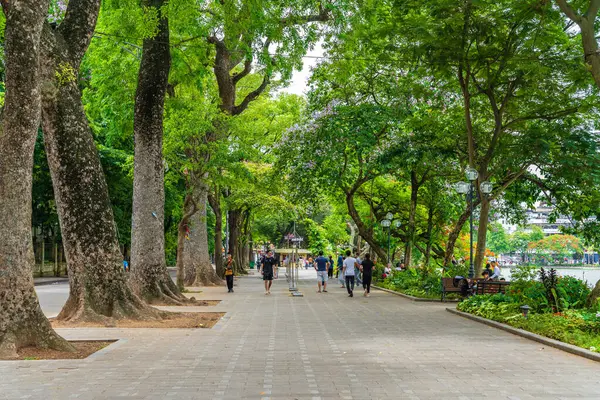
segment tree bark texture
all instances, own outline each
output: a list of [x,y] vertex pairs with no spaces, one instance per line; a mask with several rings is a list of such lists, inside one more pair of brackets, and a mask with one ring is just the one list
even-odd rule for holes
[[184,252],[188,225],[191,217],[197,212],[197,205],[191,194],[187,194],[184,203],[184,210],[187,210],[183,216],[178,226],[178,234],[177,259],[176,263],[177,271],[177,287],[181,290],[185,287],[184,279],[185,274],[184,267]]
[[169,39],[169,29],[168,18],[161,14],[161,7],[165,4],[165,0],[152,0],[144,2],[146,6],[156,8],[160,16],[156,35],[144,40],[135,101],[134,124],[135,149],[131,253],[131,285],[135,293],[147,302],[164,302],[176,304],[186,300],[170,277],[166,268],[164,230],[164,173],[162,147],[163,141],[163,121],[164,105],[171,62]]
[[221,219],[223,218],[220,200],[219,188],[216,186],[214,193],[208,193],[208,200],[212,210],[215,215],[215,230],[214,237],[215,259],[215,268],[217,276],[223,279],[225,270],[224,265],[224,261],[222,253],[223,242],[222,235],[223,224]]
[[447,240],[444,258],[444,268],[451,264],[455,246],[457,240],[464,225],[468,219],[472,210],[467,206],[467,208],[459,218],[455,224],[453,228],[448,237],[448,242]]
[[487,232],[488,220],[489,222],[490,201],[483,194],[480,205],[480,213],[477,236],[477,240],[474,266],[475,270],[475,277],[481,276],[482,270],[482,266],[485,255]]
[[596,37],[595,22],[600,6],[600,0],[589,0],[586,12],[581,15],[576,13],[567,0],[556,0],[557,5],[566,16],[578,25],[581,35],[585,61],[597,87],[600,87],[600,55],[598,51],[598,42]]
[[123,268],[111,204],[104,175],[92,134],[87,121],[78,86],[78,68],[86,46],[81,47],[82,41],[75,37],[62,34],[77,32],[86,36],[87,45],[94,29],[99,1],[72,0],[66,15],[89,11],[89,15],[71,19],[72,23],[80,24],[87,23],[86,27],[69,27],[54,29],[45,24],[42,36],[42,54],[41,67],[43,83],[42,98],[42,120],[46,151],[51,174],[68,267],[70,286],[70,295],[58,318],[69,321],[83,321],[90,320],[108,323],[114,318],[147,318],[159,316],[159,312],[144,304],[130,289]]
[[5,45],[6,93],[2,125],[0,132],[0,251],[0,358],[15,358],[20,347],[31,346],[69,351],[75,350],[66,341],[55,333],[40,307],[34,287],[32,272],[35,264],[32,241],[32,179],[34,148],[40,119],[40,94],[39,53],[42,28],[50,1],[28,0],[17,0],[8,4],[2,3],[6,16]]
[[201,286],[222,285],[222,281],[217,275],[211,264],[208,243],[206,208],[208,192],[208,186],[203,182],[199,182],[194,185],[193,194],[199,210],[191,217],[188,226],[189,231],[188,235],[189,239],[186,244],[184,250],[184,281],[186,286],[198,285]]
[[229,250],[234,260],[234,269],[236,274],[241,274],[245,273],[243,262],[243,244],[241,243],[242,235],[243,211],[239,209],[228,210],[229,238]]
[[379,260],[387,260],[387,255],[385,250],[380,247],[378,243],[376,243],[372,235],[369,234],[369,231],[361,219],[359,214],[356,208],[354,200],[354,194],[351,192],[346,193],[346,202],[349,214],[356,225],[358,230],[359,235],[368,243],[370,247],[377,256]]

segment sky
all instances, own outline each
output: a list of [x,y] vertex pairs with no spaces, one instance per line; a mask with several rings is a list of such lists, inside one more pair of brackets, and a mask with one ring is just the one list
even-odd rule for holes
[[311,67],[315,66],[319,60],[319,59],[312,57],[321,57],[324,53],[321,43],[317,43],[314,49],[309,51],[307,54],[308,57],[303,58],[303,70],[294,72],[290,85],[286,88],[281,89],[281,92],[300,95],[305,95],[307,90],[307,83],[311,73]]

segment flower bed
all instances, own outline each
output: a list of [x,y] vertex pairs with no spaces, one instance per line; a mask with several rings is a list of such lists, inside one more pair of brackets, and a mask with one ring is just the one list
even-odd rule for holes
[[[539,280],[531,279],[535,276],[530,273],[518,277],[511,285],[506,294],[486,295],[473,296],[458,304],[457,309],[475,315],[577,346],[596,352],[600,352],[600,319],[597,307],[589,308],[584,305],[589,294],[589,289],[586,283],[571,277],[558,277],[549,272],[541,270]],[[521,306],[528,305],[531,310],[527,318],[522,315]]]
[[[432,268],[418,267],[420,268],[413,268],[403,271],[393,271],[392,275],[383,280],[377,280],[376,285],[386,289],[414,297],[428,299],[441,299],[441,274],[439,270]],[[452,294],[447,296],[448,300],[457,297]]]

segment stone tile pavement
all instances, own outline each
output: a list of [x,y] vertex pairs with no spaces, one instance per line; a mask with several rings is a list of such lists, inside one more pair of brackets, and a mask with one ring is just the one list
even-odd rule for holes
[[213,329],[182,330],[170,329],[61,329],[60,333],[70,339],[121,339],[116,343],[85,360],[0,362],[0,399],[247,399],[585,399],[600,399],[600,364],[538,344],[448,313],[441,304],[416,303],[376,290],[369,299],[358,296],[350,299],[337,284],[331,285],[328,294],[317,294],[314,271],[302,271],[300,287],[305,296],[301,298],[289,297],[285,279],[275,280],[271,296],[264,296],[260,277],[240,277],[232,295],[223,288],[203,288],[204,292],[194,296],[204,299],[223,299],[223,303],[209,310],[228,312]]

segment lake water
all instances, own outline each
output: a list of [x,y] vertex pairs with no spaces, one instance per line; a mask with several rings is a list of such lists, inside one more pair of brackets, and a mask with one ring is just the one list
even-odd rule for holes
[[[600,268],[564,268],[558,267],[554,269],[562,276],[568,275],[588,282],[589,287],[594,287],[597,281],[600,280]],[[503,277],[508,281],[510,281],[511,271],[509,267],[504,267],[501,272]],[[546,271],[550,269],[549,267],[545,267]]]

